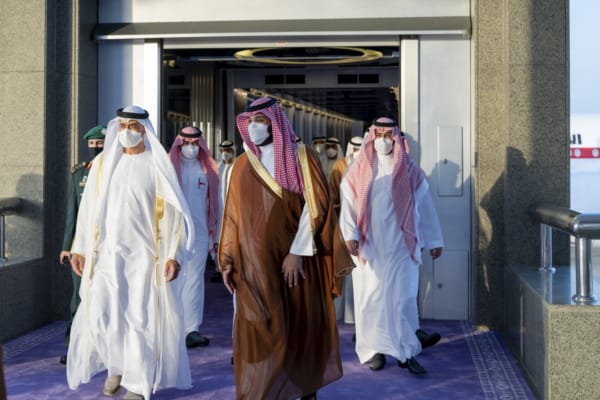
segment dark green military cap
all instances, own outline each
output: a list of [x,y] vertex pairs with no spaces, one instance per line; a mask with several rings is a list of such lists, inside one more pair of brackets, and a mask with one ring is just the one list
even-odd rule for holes
[[101,139],[105,139],[106,129],[107,128],[103,125],[99,125],[90,129],[83,137],[84,140]]

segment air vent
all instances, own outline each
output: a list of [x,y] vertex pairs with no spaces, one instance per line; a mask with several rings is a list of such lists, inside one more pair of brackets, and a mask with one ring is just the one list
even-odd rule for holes
[[287,75],[285,76],[286,84],[305,84],[305,75],[301,74],[295,74],[293,75]]
[[283,75],[265,75],[264,80],[265,78],[265,84],[267,85],[280,84],[284,84],[285,82],[285,76]]
[[377,74],[359,74],[359,83],[364,84],[375,84],[379,83],[379,75]]
[[341,74],[337,76],[338,80],[338,84],[354,84],[358,83],[358,75],[356,74]]
[[379,84],[379,74],[338,74],[337,77],[338,84]]
[[305,75],[301,74],[291,74],[287,75],[277,74],[269,74],[264,76],[264,80],[266,85],[289,84],[299,85],[300,84],[305,84]]
[[185,83],[185,75],[174,75],[168,77],[168,84],[171,85],[184,85]]

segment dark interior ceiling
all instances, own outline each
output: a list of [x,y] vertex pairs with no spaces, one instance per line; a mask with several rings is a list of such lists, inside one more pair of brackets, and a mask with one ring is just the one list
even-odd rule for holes
[[[351,70],[355,73],[363,67],[369,73],[378,67],[399,67],[398,47],[372,47],[368,49],[382,52],[382,57],[376,60],[342,63],[338,63],[345,58],[361,56],[359,52],[343,48],[321,47],[304,47],[302,48],[279,48],[254,52],[256,61],[241,60],[234,55],[239,49],[204,49],[172,50],[164,54],[165,59],[172,65],[189,62],[214,62],[217,68],[255,69],[260,68],[285,68],[287,73],[302,74],[313,68],[333,68],[342,72]],[[398,106],[397,91],[387,87],[381,87],[375,84],[348,85],[344,87],[311,88],[300,85],[268,85],[252,88],[262,90],[277,96],[285,97],[289,96],[355,119],[369,122],[375,117],[384,115],[396,118]],[[277,64],[268,60],[288,62],[292,64]]]
[[396,98],[393,92],[388,88],[328,88],[324,89],[316,88],[296,88],[292,89],[267,89],[268,91],[278,95],[281,94],[286,94],[302,100],[352,118],[368,122],[379,116],[390,116],[396,118],[397,111],[398,107]]

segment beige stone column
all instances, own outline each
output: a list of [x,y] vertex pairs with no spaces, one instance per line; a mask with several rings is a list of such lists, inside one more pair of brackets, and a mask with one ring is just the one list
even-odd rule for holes
[[87,159],[87,149],[81,138],[88,129],[97,124],[97,45],[92,38],[92,31],[97,22],[97,1],[63,0],[3,0],[0,15],[0,95],[0,182],[0,197],[18,196],[25,200],[24,212],[19,216],[7,218],[7,257],[20,263],[0,269],[0,320],[12,322],[0,327],[0,338],[8,338],[35,327],[52,319],[68,317],[68,304],[71,293],[69,270],[58,266],[58,254],[62,245],[68,184],[71,166],[84,155]]
[[[513,294],[504,292],[504,271],[510,265],[526,265],[535,269],[539,261],[539,228],[529,219],[528,210],[532,203],[542,201],[564,206],[569,205],[569,152],[568,129],[569,125],[568,32],[568,0],[477,0],[472,3],[473,37],[474,111],[474,127],[477,156],[475,196],[476,230],[476,322],[495,327],[502,326],[505,298]],[[563,238],[556,241],[555,261],[562,263],[568,262],[568,242]]]

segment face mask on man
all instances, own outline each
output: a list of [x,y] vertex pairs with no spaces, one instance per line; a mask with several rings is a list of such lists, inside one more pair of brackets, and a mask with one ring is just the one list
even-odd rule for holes
[[379,155],[387,155],[392,151],[393,147],[393,140],[384,138],[378,138],[374,140],[374,145],[375,149]]
[[354,159],[355,161],[358,157],[360,153],[360,151],[354,151],[352,154],[353,161]]
[[338,151],[335,149],[329,148],[331,149],[327,149],[326,153],[329,158],[332,159],[336,157],[337,157]]
[[199,147],[195,145],[191,144],[181,145],[181,150],[182,154],[185,158],[192,159],[196,158],[199,152]]
[[126,148],[136,147],[142,140],[142,136],[141,132],[135,131],[130,129],[126,129],[118,132],[118,139],[122,146]]
[[270,136],[268,129],[268,125],[262,123],[256,122],[251,122],[248,126],[248,130],[250,138],[253,143],[258,146],[262,145]]
[[230,161],[233,157],[233,154],[231,152],[225,151],[221,153],[221,156],[222,160],[226,161]]
[[88,147],[89,154],[91,158],[92,159],[96,157],[99,153],[103,151],[103,147]]

